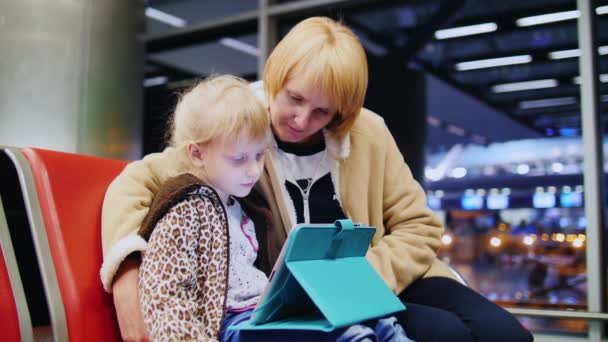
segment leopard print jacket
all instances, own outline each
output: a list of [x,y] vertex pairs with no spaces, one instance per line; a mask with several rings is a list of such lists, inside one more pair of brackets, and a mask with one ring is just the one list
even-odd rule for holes
[[[224,314],[228,283],[229,251],[228,223],[225,209],[215,190],[203,184],[198,178],[188,174],[167,181],[155,199],[139,234],[149,239],[147,249],[143,255],[139,276],[139,295],[145,324],[153,341],[218,341]],[[261,247],[264,243],[270,212],[262,206],[252,205],[252,201],[240,201],[243,208],[254,222]],[[266,254],[261,248],[256,265],[268,274],[270,267],[269,261],[265,260]]]

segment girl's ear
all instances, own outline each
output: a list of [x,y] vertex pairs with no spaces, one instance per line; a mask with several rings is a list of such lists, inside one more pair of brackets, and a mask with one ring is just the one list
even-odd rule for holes
[[191,160],[191,161],[195,167],[203,168],[204,166],[205,149],[198,144],[196,143],[191,143],[187,145],[188,151],[188,153]]

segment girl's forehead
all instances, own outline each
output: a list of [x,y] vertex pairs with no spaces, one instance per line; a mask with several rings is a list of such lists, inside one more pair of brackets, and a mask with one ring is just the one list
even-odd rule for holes
[[264,148],[266,146],[270,143],[270,128],[265,135],[258,137],[252,137],[247,131],[243,130],[236,134],[225,133],[213,139],[212,140],[212,144],[220,148],[228,150],[243,150]]

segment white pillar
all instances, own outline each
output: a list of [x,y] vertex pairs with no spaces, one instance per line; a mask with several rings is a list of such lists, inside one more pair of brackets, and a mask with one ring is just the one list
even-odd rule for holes
[[20,0],[0,2],[0,145],[29,146],[118,158],[137,158],[141,155],[143,47],[137,36],[144,28],[144,0],[64,1]]

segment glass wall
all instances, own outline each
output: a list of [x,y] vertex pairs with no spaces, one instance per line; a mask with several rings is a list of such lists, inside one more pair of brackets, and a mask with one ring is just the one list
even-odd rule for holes
[[[429,95],[430,110],[427,119],[429,132],[425,173],[429,204],[443,220],[446,228],[441,256],[463,274],[471,287],[503,306],[544,309],[588,310],[587,223],[584,183],[585,151],[582,136],[581,103],[577,18],[576,1],[520,2],[508,10],[480,6],[473,10],[463,7],[450,27],[461,29],[435,31],[435,38],[418,57],[444,74],[438,86],[443,91],[444,83],[468,93],[471,113],[462,106],[455,106],[457,99],[434,99],[432,90]],[[522,322],[534,331],[551,331],[587,334],[587,322],[580,320],[558,320],[523,318]],[[600,29],[598,36],[599,80],[608,68],[608,35]],[[594,11],[600,28],[608,23],[605,5],[597,4]],[[607,89],[604,83],[599,87],[601,99],[605,100]],[[494,116],[507,117],[510,121],[495,120]],[[605,113],[605,101],[600,108]],[[487,32],[473,33],[485,28]]]

